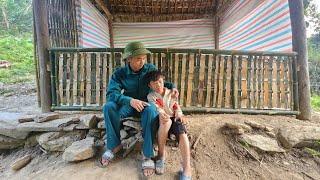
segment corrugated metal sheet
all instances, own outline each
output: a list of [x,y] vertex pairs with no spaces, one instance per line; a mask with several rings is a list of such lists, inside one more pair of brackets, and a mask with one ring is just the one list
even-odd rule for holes
[[[220,49],[235,50],[247,50],[270,51],[292,51],[292,34],[290,16],[288,0],[264,0],[255,8],[248,14],[234,23],[230,26],[224,29],[222,29],[219,38]],[[222,21],[223,23],[238,12],[242,10],[250,0],[239,0],[235,2],[235,3],[225,15]]]
[[81,0],[78,2],[80,7],[80,12],[78,18],[78,23],[79,23],[81,27],[80,33],[81,31],[80,39],[79,41],[80,47],[90,48],[101,47],[110,47],[110,38],[109,33],[108,22],[106,18],[87,0]]

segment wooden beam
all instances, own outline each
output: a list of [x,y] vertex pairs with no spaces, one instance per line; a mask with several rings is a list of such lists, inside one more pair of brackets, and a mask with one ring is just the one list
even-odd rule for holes
[[291,22],[292,28],[292,32],[293,38],[292,36],[293,51],[298,53],[296,64],[297,64],[298,85],[299,103],[300,115],[297,116],[298,119],[308,120],[311,119],[311,115],[310,92],[310,86],[309,73],[307,55],[307,45],[306,30],[306,26],[304,17],[304,13],[303,0],[290,0],[289,3]]
[[49,47],[49,37],[48,22],[46,1],[40,0],[33,0],[34,19],[35,21],[35,33],[36,35],[39,61],[40,73],[40,90],[41,104],[41,108],[42,112],[47,112],[51,111],[51,98],[50,77],[50,73],[48,72],[48,68],[50,64],[49,57],[48,49]]
[[108,20],[111,21],[113,20],[113,16],[112,15],[108,9],[107,7],[102,0],[95,0],[95,1],[98,5],[104,12],[106,15]]
[[109,33],[110,44],[110,48],[114,48],[114,43],[113,28],[113,22],[112,21],[108,21]]

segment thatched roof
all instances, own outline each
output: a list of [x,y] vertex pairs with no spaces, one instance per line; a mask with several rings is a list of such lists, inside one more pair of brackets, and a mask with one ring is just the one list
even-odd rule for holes
[[234,0],[91,0],[101,12],[105,14],[108,18],[113,20],[115,22],[150,22],[169,21],[180,20],[193,19],[208,18],[212,17],[216,15],[221,15]]

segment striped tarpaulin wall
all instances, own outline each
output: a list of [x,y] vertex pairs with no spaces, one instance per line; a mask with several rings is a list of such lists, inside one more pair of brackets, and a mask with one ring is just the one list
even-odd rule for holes
[[277,51],[288,52],[292,51],[292,33],[288,0],[267,0],[261,1],[242,17],[227,26],[225,25],[230,18],[236,17],[238,12],[245,11],[247,6],[254,1],[248,0],[237,0],[225,14],[222,23],[219,38],[219,45],[220,49],[233,50],[244,50],[267,51]]
[[151,48],[185,48],[208,49],[214,49],[213,19],[197,19],[195,20],[186,20],[167,22],[129,23],[114,23],[113,25],[114,41],[115,47],[121,48],[125,46],[128,42],[135,41],[140,41],[144,43],[146,47]]
[[106,18],[87,0],[79,0],[78,4],[81,8],[80,9],[80,13],[78,13],[78,24],[79,22],[81,27],[80,34],[80,39],[79,41],[80,47],[88,48],[103,47],[110,47],[110,40],[109,33],[108,22]]

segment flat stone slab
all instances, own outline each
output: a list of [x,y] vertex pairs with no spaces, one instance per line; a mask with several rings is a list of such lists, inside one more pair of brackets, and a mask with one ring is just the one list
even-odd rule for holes
[[36,122],[40,123],[49,121],[57,119],[60,117],[60,114],[56,113],[44,113],[42,114],[41,114],[35,117],[34,120]]
[[136,121],[126,120],[128,121],[123,122],[123,125],[126,126],[131,127],[140,131],[141,129],[142,131],[141,123]]
[[[20,131],[32,131],[41,132],[58,131],[71,131],[75,128],[68,128],[74,124],[70,124],[70,122],[74,121],[74,118],[64,118],[62,119],[58,119],[50,121],[40,123],[34,122],[19,123],[16,127],[17,130]],[[66,125],[68,126],[63,126]]]
[[97,119],[95,114],[85,114],[87,115],[83,115],[79,117],[81,124],[82,124],[87,127],[91,129],[94,128],[96,128],[99,120]]
[[314,142],[318,140],[320,140],[320,127],[318,126],[305,126],[299,125],[301,126],[295,125],[291,125],[293,126],[284,127],[280,128],[278,136],[279,140],[285,148],[290,148],[295,147],[299,148],[300,147],[306,147],[313,146]]
[[269,152],[285,152],[285,150],[279,146],[277,141],[274,139],[267,137],[265,137],[261,135],[244,134],[240,136],[241,140],[247,143],[251,146],[256,148],[262,151]]
[[94,151],[93,147],[94,143],[94,138],[92,137],[86,137],[88,138],[78,141],[75,142],[65,150],[62,157],[65,161],[70,162],[85,160],[90,158],[94,156]]
[[20,139],[16,139],[14,138],[1,135],[0,136],[0,150],[5,150],[14,149],[20,147],[24,145],[24,140]]
[[14,162],[11,164],[11,168],[16,171],[24,167],[29,163],[30,163],[32,159],[31,155],[27,155],[18,159]]
[[81,132],[77,131],[79,132],[53,132],[45,133],[41,135],[37,138],[39,144],[44,150],[49,151],[63,151],[73,143],[81,138]]
[[103,121],[105,120],[101,121],[97,124],[97,128],[100,129],[105,129],[105,121]]
[[4,135],[5,136],[14,138],[19,139],[26,139],[26,138],[30,132],[31,131],[26,131],[19,129],[17,129],[17,126],[21,123],[19,123],[18,119],[26,115],[23,114],[2,112],[1,112],[0,113],[0,135]]

